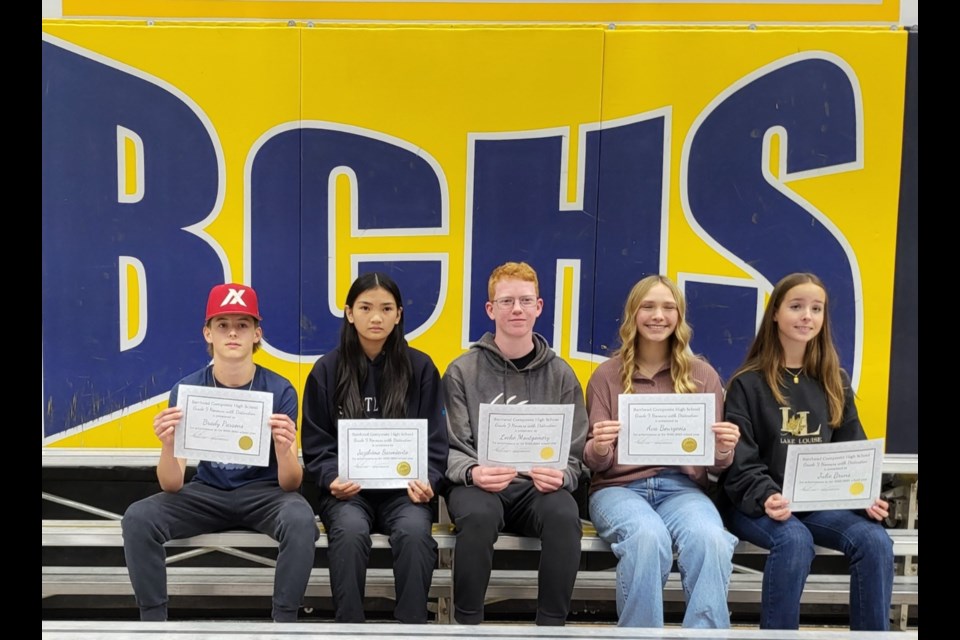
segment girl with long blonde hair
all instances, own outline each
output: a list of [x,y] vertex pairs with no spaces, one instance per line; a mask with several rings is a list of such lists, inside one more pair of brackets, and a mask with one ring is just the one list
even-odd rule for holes
[[674,548],[679,554],[679,564],[687,603],[683,627],[726,628],[730,623],[726,599],[732,556],[737,539],[725,531],[719,514],[705,491],[708,473],[718,473],[730,465],[739,436],[737,425],[717,421],[712,427],[716,455],[713,466],[640,466],[618,463],[617,445],[621,424],[618,414],[619,394],[668,393],[713,393],[718,417],[722,413],[723,389],[718,373],[689,349],[692,331],[685,318],[685,303],[682,293],[668,277],[653,275],[639,281],[627,297],[620,332],[621,345],[611,358],[596,369],[589,382],[586,399],[591,426],[583,458],[593,473],[590,502],[591,518],[601,538],[609,542],[617,558],[617,608],[621,627],[663,627],[663,589],[673,564]]

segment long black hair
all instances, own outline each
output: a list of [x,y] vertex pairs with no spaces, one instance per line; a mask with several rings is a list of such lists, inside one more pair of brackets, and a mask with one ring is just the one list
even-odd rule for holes
[[[362,274],[354,282],[347,293],[346,306],[352,308],[361,293],[374,289],[383,289],[393,296],[400,318],[388,336],[383,348],[384,362],[383,371],[379,381],[378,395],[382,410],[382,417],[389,419],[406,419],[406,396],[412,376],[412,368],[407,352],[402,310],[402,297],[398,286],[394,280],[385,274],[377,272]],[[348,319],[345,313],[340,335],[339,356],[337,367],[337,379],[334,398],[343,418],[356,419],[365,417],[361,395],[368,373],[368,360],[362,348],[356,328]]]

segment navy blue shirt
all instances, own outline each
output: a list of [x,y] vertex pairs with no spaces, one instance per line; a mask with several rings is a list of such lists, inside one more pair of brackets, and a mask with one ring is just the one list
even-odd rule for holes
[[[277,461],[271,437],[270,442],[269,463],[267,467],[259,467],[241,464],[200,461],[193,481],[202,483],[225,490],[234,489],[250,483],[268,481],[278,483]],[[254,377],[249,389],[255,391],[268,392],[273,395],[273,407],[270,413],[285,413],[297,424],[298,400],[294,388],[287,379],[266,368],[256,366]],[[170,393],[169,406],[176,406],[179,386],[186,385],[217,387],[214,381],[212,364],[185,377],[174,386]]]

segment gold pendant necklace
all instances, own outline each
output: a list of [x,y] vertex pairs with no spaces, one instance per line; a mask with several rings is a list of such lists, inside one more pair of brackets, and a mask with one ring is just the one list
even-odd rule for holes
[[793,378],[794,384],[799,384],[799,378],[803,373],[804,370],[802,366],[798,371],[793,371],[785,366],[783,368],[785,372]]

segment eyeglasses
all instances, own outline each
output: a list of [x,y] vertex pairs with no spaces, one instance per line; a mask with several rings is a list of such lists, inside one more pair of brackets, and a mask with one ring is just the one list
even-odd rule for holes
[[492,301],[501,309],[505,310],[513,308],[518,300],[522,308],[530,308],[535,306],[537,302],[537,296],[522,296],[518,298],[512,297],[506,297],[498,298]]

